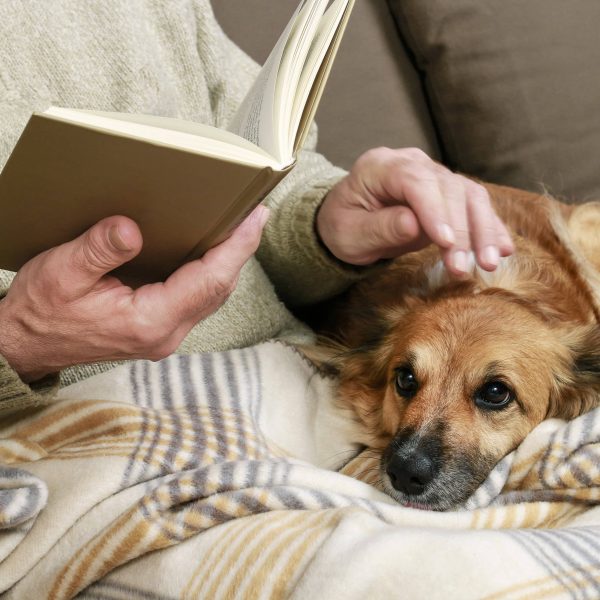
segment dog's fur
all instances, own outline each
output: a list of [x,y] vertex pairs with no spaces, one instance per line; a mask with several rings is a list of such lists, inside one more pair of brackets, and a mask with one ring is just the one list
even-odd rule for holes
[[[380,473],[385,491],[405,505],[438,510],[459,507],[484,480],[495,463],[517,446],[540,421],[553,417],[571,419],[600,404],[600,202],[568,207],[549,197],[498,186],[486,185],[497,213],[512,231],[516,254],[503,260],[495,272],[488,273],[473,265],[471,274],[460,280],[449,277],[434,246],[399,258],[364,280],[322,312],[327,325],[320,328],[328,341],[309,351],[313,358],[335,370],[339,376],[339,402],[351,407],[364,432],[364,444],[381,456]],[[407,376],[416,386],[408,395],[397,386],[399,374],[405,387]],[[494,409],[480,400],[508,398],[507,405]]]

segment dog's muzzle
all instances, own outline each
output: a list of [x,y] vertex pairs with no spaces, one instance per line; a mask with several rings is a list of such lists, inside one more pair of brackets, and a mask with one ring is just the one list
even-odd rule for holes
[[416,451],[405,457],[395,453],[390,458],[386,470],[388,476],[393,487],[397,490],[407,495],[419,495],[423,493],[428,485],[435,478],[436,470],[433,462],[424,452]]
[[441,447],[439,435],[422,436],[411,431],[407,431],[397,435],[388,449],[385,464],[385,470],[394,489],[408,496],[418,496],[424,493],[429,485],[436,477],[440,469]]
[[497,461],[496,457],[482,453],[479,449],[458,449],[450,448],[445,445],[445,423],[429,424],[426,432],[408,429],[398,432],[381,457],[381,472],[390,483],[384,482],[387,492],[401,504],[415,508],[434,510],[448,510],[462,505],[485,479]]

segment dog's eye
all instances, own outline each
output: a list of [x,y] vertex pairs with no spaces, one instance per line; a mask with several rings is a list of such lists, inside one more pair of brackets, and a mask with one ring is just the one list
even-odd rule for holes
[[418,383],[412,370],[408,367],[400,367],[396,369],[396,375],[395,384],[398,394],[406,398],[410,398],[414,396],[418,388]]
[[490,381],[486,383],[476,392],[475,397],[476,404],[481,408],[494,410],[506,407],[514,398],[514,394],[510,388],[501,381]]

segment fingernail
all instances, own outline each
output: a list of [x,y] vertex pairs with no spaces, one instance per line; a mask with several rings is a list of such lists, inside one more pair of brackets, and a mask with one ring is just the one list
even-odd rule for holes
[[511,238],[507,237],[502,240],[501,256],[506,257],[506,256],[510,256],[515,250],[514,244]]
[[488,264],[496,266],[498,265],[500,256],[499,249],[495,246],[486,246],[483,250],[481,254],[482,260]]
[[117,225],[113,225],[109,230],[108,235],[110,243],[119,251],[127,251],[132,250],[124,241]]
[[467,253],[461,250],[454,253],[451,260],[453,266],[455,270],[465,274],[467,270]]
[[252,211],[248,219],[247,220],[248,224],[254,226],[255,223],[262,228],[265,224],[268,219],[270,213],[269,209],[262,205],[257,205]]
[[438,226],[438,233],[442,241],[450,245],[455,244],[456,240],[454,233],[451,227],[448,224],[444,223]]
[[270,216],[270,210],[266,207],[262,205],[258,205],[260,209],[259,220],[261,227],[264,227]]

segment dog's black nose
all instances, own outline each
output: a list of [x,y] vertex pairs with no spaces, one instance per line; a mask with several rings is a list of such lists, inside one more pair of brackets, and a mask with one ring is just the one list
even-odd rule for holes
[[428,483],[432,481],[435,473],[433,462],[426,454],[417,450],[406,457],[402,457],[397,454],[392,454],[389,460],[386,470],[392,484],[395,489],[409,495],[419,495],[423,493]]

